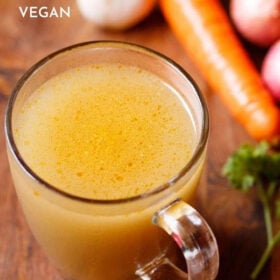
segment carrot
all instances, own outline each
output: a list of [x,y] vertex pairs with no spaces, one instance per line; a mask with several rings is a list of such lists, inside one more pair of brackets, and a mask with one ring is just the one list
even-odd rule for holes
[[272,98],[269,92],[264,86],[260,76],[234,31],[227,15],[219,0],[160,0],[160,7],[168,23],[183,46],[215,92],[217,92],[232,115],[241,123],[251,136],[258,140],[263,139],[271,139],[280,137],[280,110]]

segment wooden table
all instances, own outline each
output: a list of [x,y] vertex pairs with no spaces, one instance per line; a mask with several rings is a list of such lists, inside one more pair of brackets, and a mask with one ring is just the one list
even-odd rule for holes
[[[255,198],[254,194],[244,195],[230,188],[225,179],[220,176],[221,168],[229,154],[241,143],[253,141],[238,123],[234,121],[215,94],[210,89],[166,24],[158,9],[142,23],[129,31],[123,32],[112,32],[99,30],[82,18],[77,9],[75,1],[49,0],[37,1],[33,0],[9,1],[0,0],[0,158],[0,280],[35,280],[39,279],[50,280],[57,280],[62,279],[54,267],[50,264],[30,233],[17,200],[12,181],[5,152],[5,145],[3,129],[4,113],[6,104],[11,91],[17,80],[24,72],[28,68],[38,60],[49,53],[65,46],[83,41],[108,39],[115,40],[122,40],[141,44],[161,52],[175,60],[185,68],[196,80],[207,100],[210,113],[211,129],[207,162],[204,174],[197,194],[196,207],[204,216],[211,226],[217,238],[220,251],[220,271],[217,279],[230,280],[236,280],[249,279],[249,274],[260,255],[265,245],[265,234],[260,203]],[[22,18],[18,9],[19,6],[32,5],[64,6],[71,5],[71,18],[58,19]],[[280,279],[280,248],[278,247],[259,279]]]

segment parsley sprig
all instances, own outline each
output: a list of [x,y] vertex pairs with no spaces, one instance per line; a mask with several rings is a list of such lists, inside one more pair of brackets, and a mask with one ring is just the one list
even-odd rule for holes
[[267,238],[267,245],[259,261],[251,274],[251,279],[256,279],[270,256],[274,248],[280,241],[280,229],[277,229],[275,233],[273,233],[272,222],[273,218],[280,219],[280,153],[276,147],[272,147],[268,142],[263,141],[256,145],[245,144],[240,147],[234,154],[229,157],[224,166],[222,171],[223,175],[227,177],[233,187],[246,192],[253,187],[257,187],[257,193],[263,207],[264,218]]

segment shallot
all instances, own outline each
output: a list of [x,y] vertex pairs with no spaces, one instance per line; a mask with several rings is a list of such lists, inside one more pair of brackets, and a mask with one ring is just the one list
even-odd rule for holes
[[272,45],[265,56],[262,66],[261,70],[261,74],[264,82],[272,94],[279,103],[280,101],[280,38],[277,42]]
[[230,15],[233,22],[236,28],[244,38],[253,43],[260,46],[265,47],[269,46],[278,39],[280,39],[280,0],[231,0],[230,5]]

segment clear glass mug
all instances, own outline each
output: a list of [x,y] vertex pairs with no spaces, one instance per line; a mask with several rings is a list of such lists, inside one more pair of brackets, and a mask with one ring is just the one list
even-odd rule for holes
[[[28,70],[17,84],[12,94],[6,111],[5,130],[10,167],[18,197],[29,225],[38,242],[49,257],[67,279],[123,280],[128,279],[214,279],[218,273],[219,257],[216,240],[210,228],[198,212],[187,203],[195,192],[205,160],[209,126],[207,108],[204,100],[192,78],[180,67],[170,59],[152,50],[139,46],[121,42],[98,41],[83,43],[63,49],[46,57]],[[15,144],[13,122],[26,98],[37,88],[50,78],[68,69],[86,64],[105,63],[120,63],[137,66],[155,74],[178,90],[193,119],[196,130],[196,142],[192,157],[178,174],[174,174],[171,180],[147,193],[125,199],[111,200],[96,200],[78,197],[62,191],[46,182],[31,170]]]

